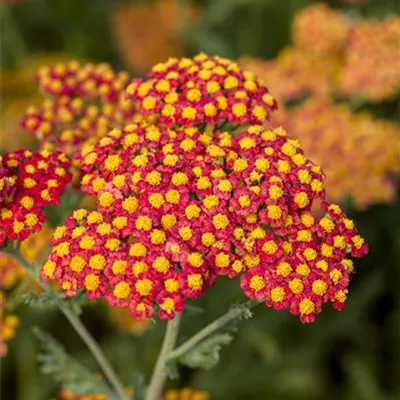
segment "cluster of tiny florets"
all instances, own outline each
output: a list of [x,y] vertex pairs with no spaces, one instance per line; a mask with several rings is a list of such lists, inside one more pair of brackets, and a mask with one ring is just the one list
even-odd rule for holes
[[294,44],[305,51],[323,54],[327,54],[340,51],[345,44],[350,25],[343,14],[332,9],[326,3],[317,3],[303,9],[296,14],[293,22],[292,37]]
[[387,99],[392,99],[400,92],[400,69],[398,63],[400,56],[400,17],[396,16],[391,16],[382,21],[362,21],[354,26],[351,30],[346,45],[346,51],[339,77],[339,84],[340,90],[344,95],[356,94],[365,98],[370,101],[377,102]]
[[191,59],[187,58],[179,59],[170,58],[167,62],[154,65],[146,80],[136,79],[127,87],[126,94],[127,99],[134,99],[137,103],[139,112],[144,115],[157,115],[160,122],[168,126],[178,125],[183,126],[194,126],[200,124],[209,124],[216,125],[229,123],[234,124],[261,124],[267,120],[270,112],[277,108],[277,103],[260,80],[251,72],[242,71],[237,64],[231,61],[217,56],[211,57],[204,54],[200,54]]
[[51,67],[44,67],[39,70],[36,77],[40,90],[46,97],[41,107],[30,107],[21,121],[22,127],[36,136],[42,149],[51,151],[55,149],[63,151],[74,160],[74,166],[78,169],[79,163],[76,157],[84,146],[96,141],[107,133],[113,128],[134,120],[135,115],[133,103],[121,95],[129,82],[129,75],[125,72],[116,72],[107,64],[81,64],[75,61],[61,63]]
[[61,153],[35,153],[25,150],[19,150],[15,152],[5,153],[0,159],[0,204],[1,208],[0,219],[0,247],[7,239],[14,240],[23,240],[34,233],[40,230],[45,220],[44,208],[58,203],[60,198],[71,178],[68,171],[69,163],[66,157]]
[[52,400],[107,400],[108,396],[105,395],[100,393],[96,394],[86,394],[84,395],[75,393],[69,390],[64,389],[66,390],[63,390],[58,394],[56,398],[49,399]]
[[190,387],[184,387],[186,388],[176,389],[171,389],[164,393],[163,399],[166,400],[209,400],[210,396],[208,392],[204,391],[196,390]]
[[[83,288],[90,299],[105,298],[111,306],[128,307],[135,318],[142,320],[150,318],[157,308],[159,319],[172,319],[176,312],[183,312],[186,298],[197,298],[210,288],[218,276],[241,277],[241,285],[246,295],[279,309],[288,308],[304,322],[312,322],[324,302],[331,301],[338,310],[344,305],[352,264],[346,253],[359,257],[367,251],[365,241],[358,236],[353,224],[338,206],[326,204],[322,171],[304,156],[296,140],[289,139],[282,128],[270,130],[255,124],[233,137],[226,131],[201,131],[197,127],[175,128],[143,124],[127,126],[124,130],[115,129],[102,139],[82,160],[82,190],[97,197],[97,211],[76,210],[54,234],[51,253],[42,270],[44,280],[56,279],[69,295]],[[320,217],[312,211],[313,200],[321,200],[325,214]]]

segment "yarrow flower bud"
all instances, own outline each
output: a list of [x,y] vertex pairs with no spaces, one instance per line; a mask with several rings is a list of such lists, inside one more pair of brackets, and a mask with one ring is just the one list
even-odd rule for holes
[[0,219],[0,247],[7,240],[23,240],[34,233],[40,230],[45,220],[44,208],[59,202],[60,198],[71,178],[68,171],[69,161],[63,153],[35,153],[25,150],[19,150],[15,152],[5,153],[0,159],[0,204],[1,208]]
[[169,126],[177,124],[181,126],[194,126],[201,123],[211,124],[215,125],[224,123],[243,124],[261,124],[267,120],[270,112],[277,108],[277,103],[260,80],[252,72],[243,72],[236,63],[218,56],[212,57],[203,54],[199,54],[192,59],[188,58],[177,59],[171,58],[167,62],[154,65],[146,80],[136,79],[127,87],[126,94],[127,99],[134,99],[138,104],[139,112],[144,115],[157,115],[160,122]]
[[[242,288],[248,297],[260,300],[277,309],[288,308],[304,322],[312,321],[323,303],[330,301],[339,309],[343,306],[352,264],[345,256],[348,252],[357,257],[363,255],[368,249],[340,208],[326,203],[321,169],[305,158],[297,141],[288,138],[282,128],[271,130],[258,126],[252,126],[233,137],[224,131],[202,132],[197,127],[177,128],[141,124],[128,126],[122,130],[114,130],[100,141],[83,160],[82,190],[97,197],[97,211],[77,210],[67,220],[65,225],[56,230],[52,240],[52,251],[42,270],[42,279],[58,281],[68,295],[82,288],[90,299],[105,298],[111,306],[128,307],[135,318],[141,320],[151,318],[157,306],[159,319],[172,319],[176,312],[182,312],[186,298],[197,298],[213,285],[217,276],[226,275],[231,278],[241,275]],[[320,199],[327,215],[320,217],[311,211],[314,199]]]

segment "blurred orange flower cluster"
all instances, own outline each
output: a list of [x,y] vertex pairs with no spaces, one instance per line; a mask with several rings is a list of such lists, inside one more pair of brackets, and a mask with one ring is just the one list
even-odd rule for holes
[[[325,4],[318,3],[302,10],[294,17],[292,34],[293,45],[285,49],[273,60],[261,60],[246,58],[240,60],[241,66],[253,71],[264,80],[280,104],[280,111],[272,116],[273,124],[281,123],[293,136],[299,139],[307,155],[322,166],[327,178],[327,193],[331,201],[342,201],[351,196],[356,207],[363,208],[375,203],[392,201],[396,195],[396,177],[400,172],[399,126],[395,123],[377,120],[367,113],[354,113],[349,104],[334,104],[334,100],[349,98],[350,103],[379,102],[392,99],[400,92],[400,69],[394,60],[400,60],[400,17],[388,17],[382,21],[360,20],[350,20],[345,14],[330,8]],[[307,97],[311,97],[309,101],[301,102]],[[293,100],[298,104],[293,107]]]
[[179,57],[183,56],[184,52],[180,35],[185,20],[191,23],[195,21],[198,14],[197,8],[192,5],[189,6],[178,0],[159,0],[149,4],[149,2],[137,3],[131,2],[119,5],[115,10],[112,16],[112,29],[122,58],[127,65],[136,72],[145,72],[155,64],[169,57]]
[[265,81],[279,101],[286,101],[309,94],[319,95],[334,94],[347,97],[356,96],[370,102],[378,102],[391,99],[400,92],[400,69],[396,60],[400,60],[400,16],[390,16],[382,21],[364,20],[351,20],[341,12],[330,9],[326,4],[318,3],[300,11],[294,18],[292,33],[293,45],[283,50],[275,60],[267,61],[244,58],[241,62],[242,66],[256,71]]

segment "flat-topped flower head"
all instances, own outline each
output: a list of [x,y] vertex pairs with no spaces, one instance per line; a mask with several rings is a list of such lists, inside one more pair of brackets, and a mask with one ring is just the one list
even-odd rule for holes
[[23,240],[34,233],[40,230],[45,220],[44,208],[58,203],[60,198],[71,178],[68,171],[69,161],[63,153],[35,153],[25,150],[19,150],[15,152],[5,153],[0,159],[0,203],[1,207],[0,220],[0,247],[4,244],[5,240]]
[[168,125],[193,126],[205,123],[215,125],[220,125],[224,123],[239,124],[262,124],[267,120],[270,112],[277,108],[277,103],[260,80],[256,78],[253,73],[241,70],[235,62],[216,56],[209,56],[202,53],[192,58],[170,59],[164,63],[159,63],[152,68],[146,79],[134,79],[127,89],[126,94],[127,99],[134,99],[138,104],[139,112],[144,115],[156,115],[162,123]]
[[[332,301],[337,309],[344,305],[352,264],[346,253],[359,257],[367,251],[366,244],[358,235],[353,224],[339,207],[325,202],[324,177],[320,168],[305,157],[296,140],[288,138],[282,128],[271,130],[256,124],[232,137],[225,131],[203,132],[196,127],[172,128],[137,123],[109,133],[84,158],[82,164],[83,173],[82,190],[97,197],[97,211],[76,210],[54,234],[51,253],[42,270],[44,280],[56,279],[69,295],[83,288],[91,299],[105,298],[111,306],[128,307],[135,319],[146,320],[157,310],[160,319],[170,319],[184,310],[185,298],[197,298],[210,288],[218,276],[225,275],[231,278],[241,275],[242,287],[246,295],[279,309],[288,308],[304,322],[312,321],[324,302]],[[321,202],[325,214],[322,218],[313,212],[314,200]]]

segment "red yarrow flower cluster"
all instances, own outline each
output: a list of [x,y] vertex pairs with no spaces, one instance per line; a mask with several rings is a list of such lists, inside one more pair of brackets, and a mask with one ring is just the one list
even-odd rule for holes
[[[346,298],[347,288],[353,267],[348,254],[359,258],[368,250],[365,242],[357,233],[353,223],[338,206],[326,203],[322,170],[305,157],[296,140],[289,139],[281,128],[271,130],[255,124],[233,137],[227,132],[219,130],[204,132],[197,127],[183,127],[172,129],[162,125],[133,124],[122,130],[116,129],[102,139],[82,160],[82,190],[97,197],[97,211],[76,210],[54,234],[51,253],[42,270],[44,280],[57,280],[69,296],[82,288],[91,299],[105,298],[111,306],[128,307],[135,318],[142,320],[150,318],[157,308],[159,319],[172,319],[176,312],[183,312],[186,298],[197,298],[210,288],[218,276],[241,277],[241,286],[247,296],[279,309],[289,309],[304,322],[312,322],[324,303],[330,302],[340,310]],[[320,216],[313,212],[314,199],[320,201],[325,214]]]
[[266,121],[270,112],[277,108],[277,103],[260,80],[251,72],[243,72],[235,62],[217,56],[211,57],[203,54],[199,54],[192,59],[187,58],[179,59],[171,58],[166,62],[155,65],[145,80],[135,78],[126,90],[126,98],[137,102],[139,112],[144,115],[157,115],[160,122],[168,126],[178,125],[183,126],[193,126],[204,123],[216,125],[225,123],[238,124],[261,124]]
[[106,134],[114,127],[120,126],[130,122],[137,118],[132,101],[125,99],[123,93],[130,80],[128,73],[124,72],[116,72],[107,64],[81,64],[76,61],[71,61],[67,63],[61,63],[51,67],[42,67],[37,74],[36,80],[42,93],[46,96],[41,107],[32,107],[28,109],[21,122],[22,127],[36,136],[39,141],[40,148],[48,151],[61,150],[74,160],[75,170],[79,169],[79,161],[77,157],[80,153],[82,148],[95,142]]
[[44,208],[58,203],[60,198],[71,178],[68,171],[69,163],[65,155],[61,153],[35,153],[25,150],[19,150],[15,152],[5,153],[0,159],[0,204],[1,208],[0,219],[0,247],[7,240],[23,240],[34,233],[40,230],[45,220]]

